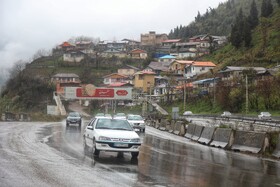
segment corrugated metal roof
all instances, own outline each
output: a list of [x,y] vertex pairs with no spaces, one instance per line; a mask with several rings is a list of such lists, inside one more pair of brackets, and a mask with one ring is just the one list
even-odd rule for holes
[[171,55],[165,55],[159,58],[162,59],[174,59],[177,58]]
[[57,74],[56,74],[52,77],[57,78],[71,78],[69,77],[73,78],[74,76],[74,78],[78,78],[80,77],[76,74],[72,73],[59,73]]
[[210,62],[200,62],[194,61],[196,62],[193,62],[192,66],[202,66],[211,67],[215,67],[217,66],[213,63],[209,61]]

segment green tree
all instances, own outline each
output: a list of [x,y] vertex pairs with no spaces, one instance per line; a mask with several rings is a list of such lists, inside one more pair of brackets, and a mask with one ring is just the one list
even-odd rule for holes
[[264,17],[268,17],[272,14],[273,10],[273,6],[271,2],[271,0],[264,0],[262,1],[261,12],[261,16]]
[[280,5],[280,0],[276,0],[276,1],[278,5],[279,7]]
[[251,46],[252,36],[251,30],[250,28],[250,24],[248,19],[247,18],[244,22],[243,34],[243,38],[245,46],[245,47],[249,47]]
[[244,22],[244,18],[242,9],[240,9],[240,10],[237,17],[236,18],[235,22],[232,27],[230,40],[231,44],[237,48],[241,47],[243,39]]
[[252,4],[251,5],[250,13],[248,19],[248,20],[250,24],[250,28],[253,29],[258,25],[259,21],[258,16],[258,12],[257,7],[255,1],[256,0],[253,0]]

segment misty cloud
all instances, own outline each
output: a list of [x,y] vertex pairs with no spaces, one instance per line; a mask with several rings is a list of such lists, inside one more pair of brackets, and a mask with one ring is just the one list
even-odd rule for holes
[[219,3],[226,0],[199,0],[195,1],[185,0],[144,0],[140,1],[134,0],[39,0],[0,0],[0,24],[1,28],[0,33],[2,38],[0,43],[1,67],[11,67],[13,63],[19,60],[29,61],[35,53],[40,49],[49,50],[58,44],[74,36],[87,36],[107,40],[128,38],[136,40],[140,40],[140,34],[155,31],[158,33],[169,33],[171,29],[181,24],[186,25],[193,21],[199,10],[202,14],[210,7],[217,7]]

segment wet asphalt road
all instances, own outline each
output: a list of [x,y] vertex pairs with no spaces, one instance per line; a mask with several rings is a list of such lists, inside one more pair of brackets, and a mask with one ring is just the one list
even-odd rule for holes
[[91,155],[84,155],[83,151],[82,140],[83,126],[81,132],[78,127],[73,125],[66,129],[65,123],[60,123],[0,122],[0,186],[96,186],[118,186],[122,187],[129,186],[154,186],[158,187],[165,186],[192,186],[196,187],[213,186],[280,186],[280,162],[273,160],[266,160],[242,154],[209,147],[192,142],[182,137],[180,137],[148,127],[145,134],[140,133],[143,143],[139,156],[137,160],[131,160],[130,154],[126,153],[121,157],[114,153],[101,152],[99,158],[92,158]]

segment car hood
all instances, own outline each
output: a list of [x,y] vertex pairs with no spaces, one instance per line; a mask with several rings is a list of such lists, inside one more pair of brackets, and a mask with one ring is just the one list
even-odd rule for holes
[[130,123],[145,123],[144,120],[126,120]]
[[96,135],[101,136],[103,136],[113,138],[123,138],[128,139],[139,138],[139,135],[134,131],[129,131],[119,130],[115,130],[99,129],[94,130],[96,131]]
[[82,117],[67,117],[68,120],[73,119],[80,119]]

